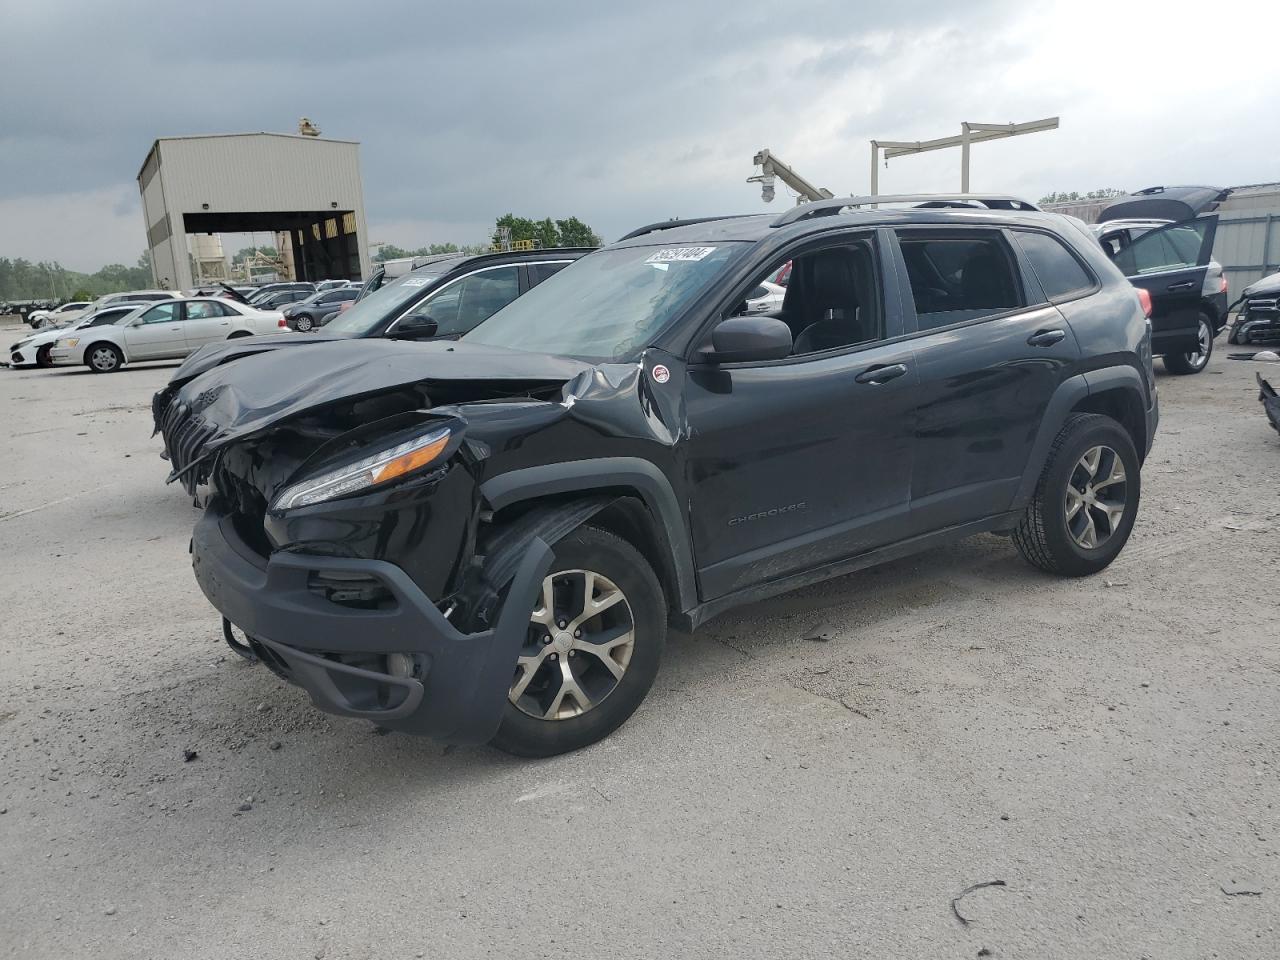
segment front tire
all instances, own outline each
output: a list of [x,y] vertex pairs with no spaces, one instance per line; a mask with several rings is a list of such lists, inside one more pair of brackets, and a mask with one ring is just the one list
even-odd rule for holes
[[1027,511],[1012,536],[1024,559],[1043,570],[1059,575],[1077,577],[1098,573],[1113,561],[1129,538],[1140,502],[1140,462],[1131,437],[1121,424],[1106,415],[1074,414],[1065,423],[1054,442]]
[[310,332],[313,328],[314,324],[311,317],[304,314],[295,318],[295,327],[298,332]]
[[526,640],[518,659],[500,727],[491,744],[499,749],[521,757],[545,757],[580,749],[609,735],[632,715],[651,688],[657,673],[666,636],[666,601],[661,585],[649,564],[631,544],[608,532],[583,526],[556,544],[554,562],[531,616]]
[[1198,320],[1197,337],[1198,348],[1189,352],[1165,355],[1164,360],[1166,370],[1173,374],[1184,375],[1200,373],[1206,368],[1212,352],[1215,335],[1213,326],[1208,316],[1201,313]]
[[36,366],[40,368],[48,368],[53,366],[51,355],[52,343],[39,348],[36,353]]
[[109,343],[96,343],[87,348],[85,352],[85,364],[95,373],[106,373],[117,372],[122,366],[124,362],[123,354],[118,347]]

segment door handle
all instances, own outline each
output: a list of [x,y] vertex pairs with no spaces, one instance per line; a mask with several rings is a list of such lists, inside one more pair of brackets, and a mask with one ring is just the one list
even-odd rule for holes
[[171,332],[181,332],[182,328],[178,327],[171,327],[173,328],[169,328]]
[[1169,284],[1166,288],[1167,291],[1176,291],[1191,290],[1196,286],[1196,282],[1191,280]]
[[907,373],[907,365],[899,363],[899,364],[873,366],[864,370],[855,376],[855,382],[865,384],[880,384],[890,381]]
[[228,326],[229,325],[229,321],[225,320],[220,322],[220,325],[224,326]]
[[1058,329],[1050,329],[1046,330],[1039,330],[1027,339],[1028,345],[1046,347],[1054,345],[1065,339],[1066,335],[1065,331]]

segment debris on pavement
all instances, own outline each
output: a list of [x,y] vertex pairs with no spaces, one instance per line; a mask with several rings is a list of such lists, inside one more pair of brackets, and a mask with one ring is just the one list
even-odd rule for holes
[[1263,404],[1265,413],[1274,429],[1280,432],[1280,395],[1259,373],[1256,377],[1260,389],[1259,400]]
[[183,761],[187,763],[191,762],[198,758],[199,755],[198,751],[191,749],[183,749]]
[[1005,880],[995,880],[977,883],[967,887],[951,900],[951,908],[954,915],[965,927],[977,921],[966,917],[959,911],[959,904],[962,899],[969,894],[980,889],[991,887],[1008,887]]
[[1220,883],[1220,888],[1225,895],[1229,897],[1245,896],[1254,897],[1262,897],[1262,891],[1257,883],[1229,880]]

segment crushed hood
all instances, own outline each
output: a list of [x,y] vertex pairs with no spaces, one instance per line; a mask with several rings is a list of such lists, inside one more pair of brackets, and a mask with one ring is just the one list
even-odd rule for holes
[[178,394],[173,402],[187,406],[211,431],[203,447],[208,452],[302,413],[336,403],[413,385],[423,385],[429,393],[431,382],[492,384],[495,397],[536,387],[563,385],[592,366],[569,358],[447,341],[420,343],[373,338],[312,342],[314,346],[306,350],[268,350],[228,365],[216,366],[193,378]]
[[1264,277],[1243,289],[1243,296],[1248,297],[1272,295],[1280,294],[1280,272]]
[[188,356],[173,374],[169,382],[169,386],[180,386],[200,375],[229,361],[279,349],[334,341],[341,338],[319,334],[305,334],[290,333],[238,338],[204,346]]

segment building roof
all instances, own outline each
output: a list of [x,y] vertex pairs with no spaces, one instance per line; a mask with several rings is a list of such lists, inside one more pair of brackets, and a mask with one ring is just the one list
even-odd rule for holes
[[243,137],[273,137],[304,141],[314,141],[354,145],[358,146],[360,141],[323,137],[302,135],[297,133],[284,133],[260,131],[256,132],[221,133],[217,134],[198,134],[160,137],[156,139],[148,150],[141,166],[135,179],[140,179],[147,162],[162,142],[232,138]]

